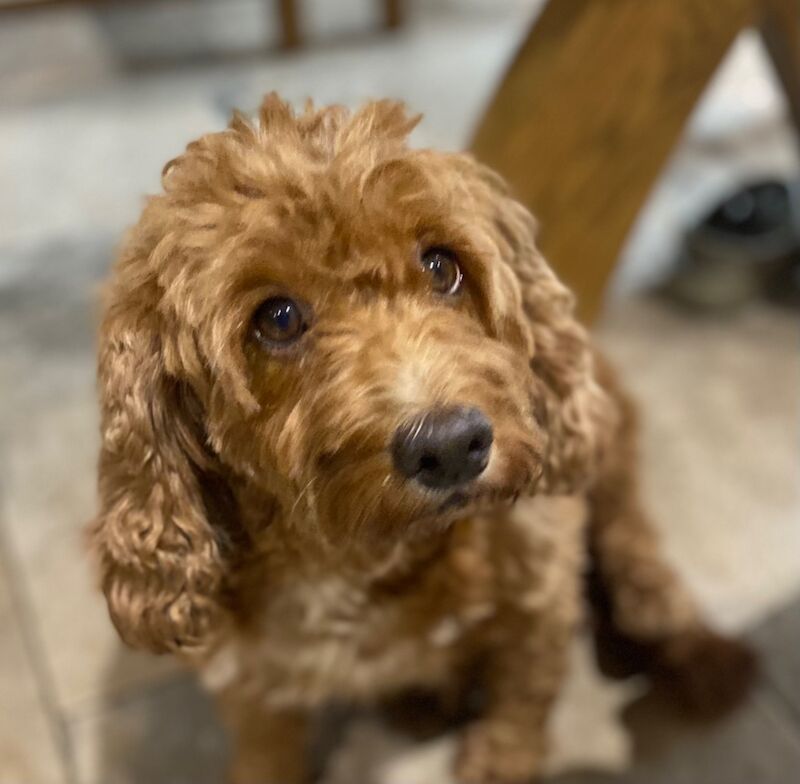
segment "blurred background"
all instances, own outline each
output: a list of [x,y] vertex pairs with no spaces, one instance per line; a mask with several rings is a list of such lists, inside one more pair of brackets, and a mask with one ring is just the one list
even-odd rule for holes
[[[800,359],[798,324],[800,293],[800,6],[793,0],[329,0],[159,0],[95,3],[0,0],[0,784],[209,784],[222,781],[227,742],[204,695],[172,662],[124,651],[112,630],[82,550],[81,527],[94,514],[97,435],[93,348],[97,292],[122,231],[137,218],[144,194],[158,190],[161,167],[197,135],[224,127],[233,106],[252,111],[271,89],[298,104],[306,98],[355,106],[367,98],[398,97],[425,115],[412,143],[449,149],[469,148],[502,171],[541,220],[541,243],[554,265],[576,290],[583,315],[643,406],[645,490],[670,556],[720,627],[745,633],[762,652],[765,674],[754,698],[740,713],[713,727],[680,725],[638,682],[610,683],[599,678],[586,645],[576,645],[573,674],[555,719],[554,782],[789,784],[800,774]],[[328,761],[325,784],[450,784],[451,737],[418,744],[368,715],[353,718]]]

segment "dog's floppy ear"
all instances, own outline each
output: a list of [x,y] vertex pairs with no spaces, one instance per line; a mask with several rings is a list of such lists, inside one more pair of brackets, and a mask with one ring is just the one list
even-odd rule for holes
[[513,297],[505,297],[506,302],[513,302],[516,316],[530,333],[530,364],[541,392],[540,411],[548,438],[548,450],[544,468],[542,489],[551,493],[569,493],[581,490],[591,482],[617,418],[616,406],[597,381],[594,354],[586,331],[574,316],[574,296],[557,278],[535,245],[536,223],[528,210],[511,196],[507,186],[499,175],[467,158],[475,186],[473,192],[494,236],[501,257],[516,280],[519,292]]
[[204,475],[212,468],[196,413],[197,403],[185,385],[167,371],[161,317],[155,312],[155,287],[147,284],[111,289],[101,331],[98,374],[101,409],[101,450],[99,466],[100,513],[89,529],[90,542],[99,562],[102,584],[113,623],[126,643],[156,652],[196,649],[208,641],[211,628],[218,628],[224,612],[218,602],[226,571],[218,533],[212,528],[204,498]]

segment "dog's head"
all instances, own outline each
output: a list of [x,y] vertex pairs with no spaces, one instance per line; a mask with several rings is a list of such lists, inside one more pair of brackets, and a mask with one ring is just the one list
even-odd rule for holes
[[406,137],[415,123],[397,103],[375,102],[352,115],[337,106],[297,116],[274,95],[262,105],[258,125],[237,116],[226,131],[201,138],[164,169],[164,193],[152,199],[124,247],[110,287],[101,339],[99,372],[102,409],[101,514],[92,528],[112,616],[127,641],[159,650],[201,644],[220,617],[226,572],[237,547],[258,545],[240,531],[236,501],[249,492],[262,499],[264,524],[277,520],[334,548],[384,551],[393,543],[441,529],[458,516],[514,499],[519,493],[573,490],[590,476],[605,399],[595,383],[584,333],[573,318],[571,298],[534,248],[534,220],[509,195],[501,179],[465,156],[407,149]]

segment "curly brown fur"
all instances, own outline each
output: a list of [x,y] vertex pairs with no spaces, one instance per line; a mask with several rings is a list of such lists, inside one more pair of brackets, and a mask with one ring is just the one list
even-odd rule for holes
[[[163,171],[163,193],[152,198],[124,244],[107,292],[99,355],[99,386],[102,409],[101,510],[90,532],[113,622],[127,643],[157,652],[174,652],[194,668],[217,697],[235,740],[234,782],[303,782],[308,712],[332,698],[375,701],[406,688],[452,690],[455,677],[481,660],[486,670],[486,708],[466,732],[457,770],[465,782],[514,782],[536,774],[544,754],[547,716],[564,674],[565,652],[579,616],[587,524],[575,508],[588,501],[592,542],[617,627],[630,638],[661,647],[664,666],[686,676],[697,667],[703,678],[683,677],[690,691],[703,691],[716,650],[730,662],[732,647],[704,644],[705,625],[673,574],[660,560],[654,537],[635,500],[632,430],[626,405],[573,315],[573,300],[536,250],[534,221],[497,176],[466,156],[408,149],[405,139],[415,123],[398,103],[377,101],[352,114],[337,106],[298,114],[274,95],[265,100],[256,123],[236,115],[228,129],[196,141]],[[479,408],[492,424],[494,439],[487,468],[456,491],[430,489],[397,473],[389,450],[396,429],[422,412],[456,404]],[[300,300],[311,328],[283,349],[260,340],[252,316],[264,300],[280,295]],[[428,247],[447,247],[463,270],[463,289],[451,298],[436,294],[418,256]]]

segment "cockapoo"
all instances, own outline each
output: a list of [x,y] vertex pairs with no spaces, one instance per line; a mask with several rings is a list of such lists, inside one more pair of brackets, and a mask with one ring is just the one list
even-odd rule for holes
[[[374,702],[412,688],[456,696],[480,678],[484,707],[464,729],[456,774],[466,784],[511,784],[535,778],[545,756],[547,717],[564,678],[566,652],[581,614],[586,573],[591,572],[605,632],[599,635],[662,679],[685,704],[708,714],[735,705],[752,679],[753,662],[748,650],[710,630],[693,600],[664,560],[637,494],[634,413],[573,313],[573,299],[535,248],[535,222],[498,176],[468,155],[409,149],[406,138],[417,121],[397,102],[375,101],[352,113],[337,105],[298,113],[270,94],[253,123],[237,113],[227,129],[198,139],[163,170],[163,193],[151,198],[123,247],[107,288],[99,351],[99,391],[102,409],[101,510],[89,531],[111,617],[123,640],[136,647],[179,655],[215,694],[234,741],[231,780],[237,784],[299,784],[309,777],[306,748],[312,712],[328,700]],[[584,498],[586,514],[580,525],[561,513],[562,496]]]

